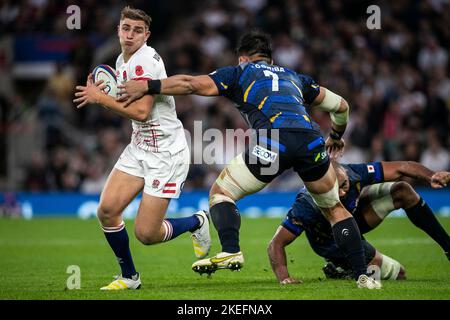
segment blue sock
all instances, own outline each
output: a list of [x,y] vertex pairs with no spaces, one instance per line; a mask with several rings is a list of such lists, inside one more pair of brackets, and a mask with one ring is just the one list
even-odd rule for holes
[[130,278],[137,273],[134,265],[129,246],[129,238],[127,232],[125,228],[125,224],[123,223],[117,227],[102,227],[106,238],[110,246],[114,252],[119,263],[122,272],[122,276],[126,278]]
[[163,241],[168,241],[175,238],[181,234],[187,231],[193,232],[199,227],[201,222],[197,215],[191,215],[193,216],[182,218],[168,218],[163,220],[163,224],[166,229],[166,234]]

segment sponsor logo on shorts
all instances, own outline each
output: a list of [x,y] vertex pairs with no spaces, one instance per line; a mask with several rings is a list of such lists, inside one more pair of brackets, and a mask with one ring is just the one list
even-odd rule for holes
[[373,165],[367,165],[368,173],[374,173],[375,171],[375,169]]
[[315,162],[317,162],[317,161],[325,159],[327,155],[326,151],[321,152],[317,153],[314,159]]
[[261,159],[270,162],[274,163],[276,159],[278,154],[274,152],[268,150],[258,145],[256,145],[253,149],[252,154]]

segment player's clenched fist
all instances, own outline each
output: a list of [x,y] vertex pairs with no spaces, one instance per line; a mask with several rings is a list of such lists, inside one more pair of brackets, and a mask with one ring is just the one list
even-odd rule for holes
[[431,186],[434,188],[439,188],[446,187],[448,183],[450,180],[450,172],[444,171],[440,171],[442,172],[436,172],[431,178]]

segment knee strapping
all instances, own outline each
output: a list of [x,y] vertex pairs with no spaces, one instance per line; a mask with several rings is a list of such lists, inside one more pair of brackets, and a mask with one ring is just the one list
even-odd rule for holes
[[333,207],[340,202],[339,195],[339,187],[337,179],[336,179],[335,183],[332,189],[325,193],[317,194],[309,192],[317,206],[321,207],[322,208],[331,208]]
[[368,190],[368,194],[371,206],[377,215],[380,219],[384,219],[389,213],[395,209],[392,197],[390,192],[391,188],[394,183],[390,182],[388,183],[383,183],[371,185]]
[[225,202],[229,202],[235,204],[235,201],[229,197],[225,195],[221,194],[214,194],[209,197],[209,206],[212,207],[217,204],[220,203]]

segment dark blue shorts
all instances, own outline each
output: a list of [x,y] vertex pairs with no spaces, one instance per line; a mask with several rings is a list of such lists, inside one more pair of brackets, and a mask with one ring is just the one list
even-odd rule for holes
[[288,169],[293,168],[293,170],[299,174],[303,181],[314,181],[320,179],[327,171],[329,166],[330,160],[325,148],[325,141],[320,132],[313,130],[298,130],[272,129],[270,130],[258,130],[256,135],[252,140],[244,155],[244,159],[247,166],[254,176],[259,180],[268,183]]

